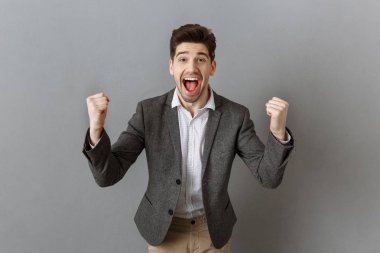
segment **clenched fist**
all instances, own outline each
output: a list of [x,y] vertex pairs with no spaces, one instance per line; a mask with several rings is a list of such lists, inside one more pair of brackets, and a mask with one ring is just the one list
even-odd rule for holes
[[289,106],[288,102],[277,97],[274,97],[266,103],[266,109],[267,115],[271,118],[270,123],[270,130],[276,138],[283,141],[286,140],[286,124],[287,114]]
[[101,136],[103,129],[107,112],[109,102],[109,98],[103,93],[98,93],[87,98],[87,105],[89,117],[90,129],[90,141],[93,146],[97,143]]

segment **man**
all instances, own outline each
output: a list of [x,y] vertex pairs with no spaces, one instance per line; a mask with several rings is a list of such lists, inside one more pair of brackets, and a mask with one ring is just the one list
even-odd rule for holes
[[103,187],[112,185],[120,180],[145,147],[149,173],[149,180],[147,189],[135,216],[135,221],[141,234],[149,244],[149,252],[230,252],[230,238],[236,217],[230,201],[227,189],[232,164],[236,153],[240,156],[253,174],[263,186],[273,188],[278,186],[281,182],[287,161],[293,147],[293,140],[286,128],[288,105],[286,101],[275,97],[266,103],[266,110],[270,118],[270,132],[266,148],[256,135],[248,109],[219,95],[212,90],[209,84],[209,77],[215,73],[216,68],[215,55],[216,42],[213,32],[202,26],[188,24],[173,31],[170,43],[170,52],[169,71],[176,83],[176,88],[163,95],[139,102],[135,113],[130,120],[126,129],[112,146],[104,127],[109,100],[105,94],[101,93],[88,97],[87,102],[90,124],[83,151],[87,157],[96,182]]

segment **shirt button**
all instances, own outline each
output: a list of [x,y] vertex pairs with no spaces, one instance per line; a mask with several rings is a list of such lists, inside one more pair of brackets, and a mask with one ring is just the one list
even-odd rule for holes
[[180,185],[181,184],[181,180],[179,179],[176,180],[177,185]]
[[168,213],[170,214],[168,215],[173,215],[173,213],[174,213],[172,209],[169,209]]

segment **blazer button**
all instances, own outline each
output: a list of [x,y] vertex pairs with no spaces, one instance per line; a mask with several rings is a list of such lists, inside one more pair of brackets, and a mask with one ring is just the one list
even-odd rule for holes
[[181,184],[181,180],[179,179],[176,180],[177,185],[180,185]]
[[169,209],[168,213],[170,214],[168,215],[173,215],[173,213],[174,213],[172,209]]

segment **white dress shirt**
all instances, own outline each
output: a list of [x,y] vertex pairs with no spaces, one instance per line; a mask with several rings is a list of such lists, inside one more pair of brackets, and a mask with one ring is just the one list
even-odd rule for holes
[[205,106],[201,109],[197,110],[194,117],[181,104],[176,90],[172,100],[172,108],[177,107],[178,109],[178,118],[180,133],[182,157],[182,181],[179,199],[174,214],[175,216],[183,218],[190,218],[199,216],[204,214],[204,209],[202,195],[202,158],[204,146],[206,127],[210,110],[215,110],[213,91],[210,89],[210,97]]

